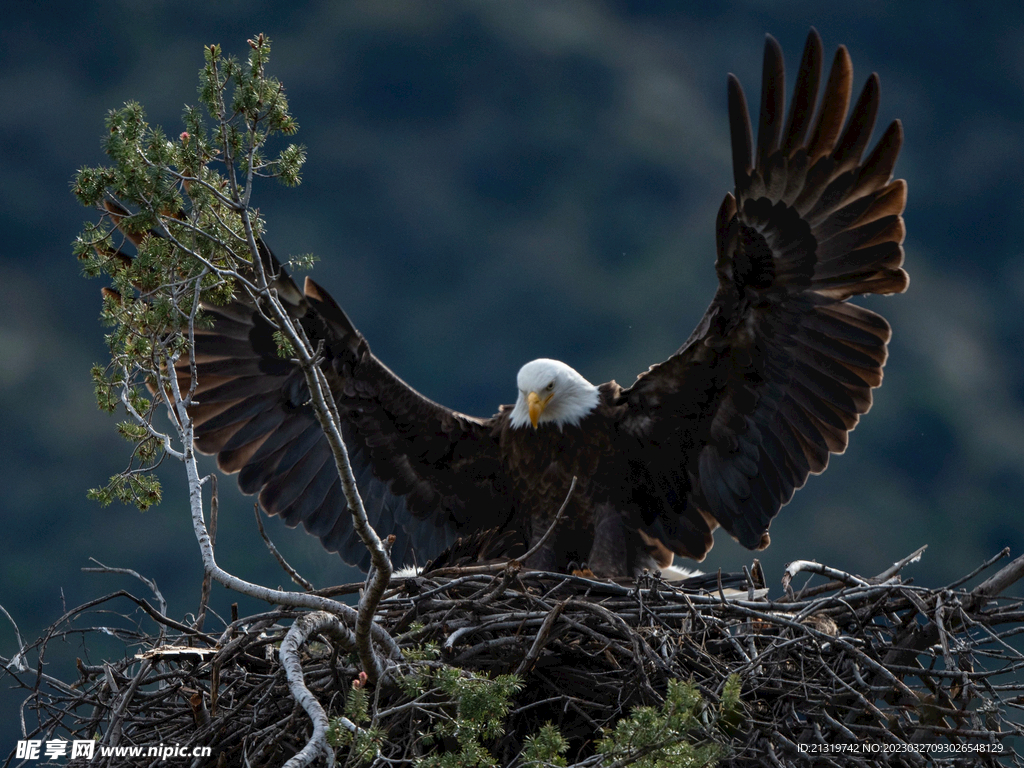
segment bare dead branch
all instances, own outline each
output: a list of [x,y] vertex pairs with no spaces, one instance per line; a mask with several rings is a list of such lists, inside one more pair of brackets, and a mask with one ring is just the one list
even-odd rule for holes
[[259,533],[265,544],[268,550],[282,568],[293,582],[308,592],[312,592],[314,588],[312,584],[298,573],[287,561],[270,539],[266,533],[258,503],[254,503],[254,515]]
[[[219,515],[219,505],[218,482],[216,474],[206,476],[211,490],[209,536],[210,534],[211,545],[215,545]],[[212,575],[204,570],[199,607],[194,625],[197,631],[201,631],[204,625],[209,603],[212,586]]]
[[[286,768],[306,768],[321,754],[330,766],[335,765],[334,752],[327,742],[328,717],[322,706],[307,686],[298,654],[299,648],[317,633],[328,633],[333,639],[342,643],[344,649],[348,652],[355,650],[355,637],[351,630],[341,624],[336,616],[325,612],[315,612],[301,616],[294,624],[281,643],[280,650],[281,663],[286,672],[290,692],[295,701],[306,711],[313,723],[314,729],[305,746],[285,764]],[[358,728],[346,718],[341,718],[353,732]]]
[[93,568],[86,567],[81,569],[83,573],[103,573],[125,575],[132,576],[147,586],[153,594],[157,602],[158,608],[157,609],[161,615],[166,615],[166,602],[155,581],[144,577],[132,569],[106,566],[90,556],[89,560],[97,564],[97,567]]
[[1014,560],[973,590],[971,594],[977,598],[988,598],[1001,594],[1024,576],[1024,554]]
[[546,542],[552,535],[560,521],[566,509],[574,491],[577,483],[577,477],[573,476],[568,490],[564,499],[551,524],[540,539],[520,558],[521,562],[528,562],[529,558],[542,548]]

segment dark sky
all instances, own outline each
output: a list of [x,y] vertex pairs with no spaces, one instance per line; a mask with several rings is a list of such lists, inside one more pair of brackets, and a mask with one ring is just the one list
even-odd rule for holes
[[[151,119],[177,134],[183,105],[194,102],[203,45],[215,42],[244,57],[246,38],[262,30],[275,42],[270,71],[284,82],[309,158],[302,186],[291,190],[269,183],[255,192],[271,245],[281,254],[319,254],[316,280],[330,289],[386,363],[428,396],[464,411],[486,416],[514,397],[514,372],[531,357],[558,356],[595,381],[629,381],[684,341],[713,294],[713,217],[731,179],[725,100],[725,74],[735,72],[756,105],[764,33],[779,39],[792,77],[809,26],[818,27],[829,53],[841,42],[851,50],[857,89],[872,70],[882,78],[880,125],[902,118],[907,138],[896,174],[908,180],[906,264],[913,280],[907,295],[868,303],[892,322],[895,332],[884,385],[846,453],[801,491],[772,527],[773,547],[760,556],[773,580],[787,561],[800,556],[871,576],[923,543],[931,548],[914,574],[920,583],[944,584],[1003,548],[1024,552],[1021,500],[1024,490],[1024,259],[1024,13],[1016,4],[727,2],[696,13],[676,2],[170,3],[23,3],[5,9],[0,34],[0,459],[3,476],[0,601],[31,639],[67,608],[119,588],[143,589],[123,578],[80,574],[90,557],[156,577],[177,618],[196,608],[201,571],[184,501],[184,474],[169,464],[162,474],[168,500],[156,510],[100,509],[84,496],[125,464],[129,450],[94,404],[87,370],[104,357],[97,282],[82,279],[69,246],[90,214],[67,191],[76,167],[100,163],[104,114],[128,100],[143,102]],[[272,585],[283,582],[255,534],[250,501],[237,496],[227,479],[219,554],[222,566]],[[314,540],[271,523],[273,537],[319,586],[351,578]],[[736,570],[752,556],[722,536],[704,567]],[[0,754],[13,745],[17,694],[4,691],[0,704]],[[0,656],[15,652],[14,632],[0,618]],[[68,643],[53,662],[86,652]],[[220,611],[235,598],[220,591]]]

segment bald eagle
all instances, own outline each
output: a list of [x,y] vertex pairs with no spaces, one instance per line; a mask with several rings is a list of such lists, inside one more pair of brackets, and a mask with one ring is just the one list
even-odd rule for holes
[[[613,381],[595,386],[567,364],[545,358],[526,363],[517,374],[515,403],[484,419],[458,413],[419,394],[374,356],[366,340],[327,292],[308,278],[301,292],[267,249],[262,254],[281,299],[322,351],[322,365],[343,422],[342,433],[371,522],[380,535],[396,534],[392,557],[398,564],[429,560],[462,536],[494,528],[504,533],[505,556],[521,554],[547,532],[575,477],[579,481],[555,532],[525,565],[555,571],[584,562],[600,577],[631,576],[644,567],[669,567],[675,555],[703,561],[719,525],[750,550],[768,547],[770,522],[812,473],[823,472],[831,454],[845,451],[849,433],[872,404],[872,389],[880,385],[891,331],[882,316],[847,302],[853,295],[902,293],[909,285],[903,264],[905,181],[890,179],[903,136],[899,121],[891,124],[866,159],[862,159],[875,121],[879,95],[878,77],[871,74],[847,120],[853,70],[846,48],[839,47],[818,104],[823,45],[813,29],[806,43],[788,116],[784,118],[784,60],[778,42],[767,37],[756,146],[742,88],[730,74],[727,91],[736,192],[726,195],[716,219],[718,291],[699,325],[679,350],[623,388]],[[194,359],[199,383],[192,408],[197,448],[212,455],[268,513],[305,528],[346,562],[367,567],[369,555],[354,532],[331,452],[313,413],[302,371],[278,354],[271,328],[249,298],[238,298],[226,306],[206,306],[213,324],[196,332]]]

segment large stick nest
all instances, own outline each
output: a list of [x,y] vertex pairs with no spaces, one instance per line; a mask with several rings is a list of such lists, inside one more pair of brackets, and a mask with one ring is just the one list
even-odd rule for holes
[[[740,676],[743,715],[737,727],[718,736],[730,749],[721,765],[1022,765],[1015,748],[1022,736],[1024,599],[999,596],[1024,573],[1022,557],[970,589],[982,569],[941,590],[906,584],[898,574],[909,558],[874,579],[860,579],[805,562],[788,569],[786,595],[776,600],[757,599],[753,583],[737,597],[728,597],[713,577],[704,591],[685,591],[648,576],[631,586],[509,568],[496,574],[432,575],[393,580],[376,617],[407,652],[436,645],[441,657],[433,661],[488,675],[515,673],[523,680],[502,734],[487,745],[501,765],[514,764],[526,736],[550,720],[570,741],[568,764],[600,765],[593,746],[603,731],[639,705],[660,705],[670,678],[692,680],[713,707],[730,675]],[[163,625],[159,637],[126,636],[132,648],[125,658],[91,666],[79,662],[79,680],[64,683],[32,669],[14,675],[28,691],[29,739],[92,739],[100,744],[212,746],[212,757],[191,760],[190,765],[279,765],[301,750],[313,728],[289,692],[279,657],[279,643],[301,610],[279,610],[238,619],[217,635],[168,620],[142,600],[130,598]],[[424,714],[396,684],[368,687],[374,723],[389,731],[377,764],[406,765],[423,753]],[[339,714],[359,672],[354,657],[323,634],[300,656],[306,684],[330,715]],[[85,610],[69,612],[36,646],[40,659],[48,642],[80,632]],[[794,592],[787,583],[799,569],[820,573],[829,581]],[[86,765],[125,765],[124,758],[100,760],[98,755]],[[159,765],[158,757],[130,764]]]

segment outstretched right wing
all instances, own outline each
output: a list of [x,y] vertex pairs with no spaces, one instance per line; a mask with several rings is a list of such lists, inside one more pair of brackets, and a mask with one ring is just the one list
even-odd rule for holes
[[[380,536],[397,535],[391,556],[397,565],[427,562],[453,543],[458,534],[505,524],[513,511],[502,508],[500,463],[492,421],[465,416],[426,399],[379,362],[342,310],[324,290],[308,279],[302,292],[261,241],[261,259],[283,304],[323,354],[323,367],[342,418],[342,433],[368,516]],[[344,561],[367,569],[370,556],[354,531],[331,450],[309,403],[309,393],[301,368],[279,355],[271,326],[251,300],[239,298],[224,306],[204,305],[213,326],[195,331],[196,388],[191,409],[198,450],[216,455],[220,470],[238,474],[239,487],[246,494],[258,493],[261,508],[292,526],[302,523],[330,551],[338,552]],[[188,360],[178,363],[180,385],[187,388],[191,375]]]

